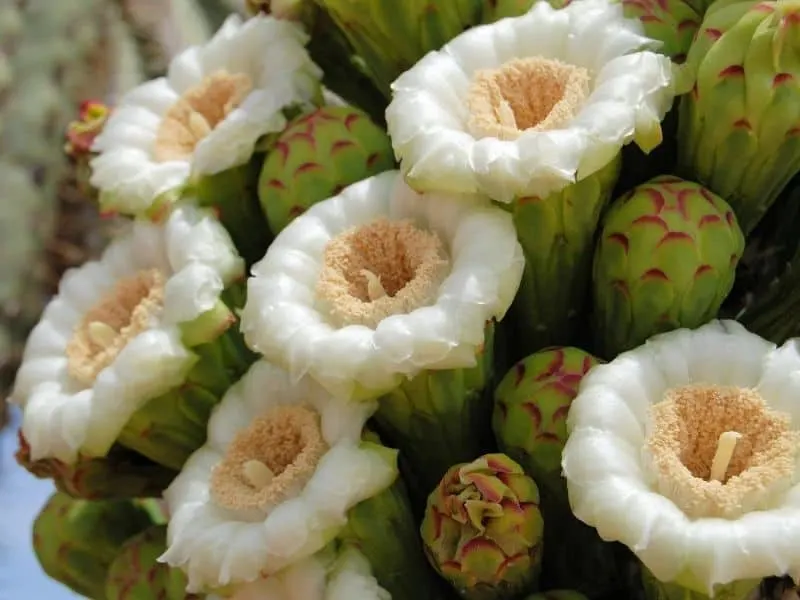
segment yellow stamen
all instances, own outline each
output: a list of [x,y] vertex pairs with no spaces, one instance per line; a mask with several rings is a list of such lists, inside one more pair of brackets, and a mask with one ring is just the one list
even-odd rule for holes
[[373,327],[390,315],[404,314],[435,301],[439,286],[447,273],[449,265],[442,242],[435,233],[417,228],[411,221],[392,221],[381,219],[344,232],[331,240],[325,249],[322,269],[317,282],[317,295],[328,308],[330,318],[338,326],[357,324]]
[[197,85],[186,91],[180,98],[165,114],[157,134],[153,150],[155,160],[161,162],[184,159],[192,154],[198,143],[203,139],[243,101],[252,88],[252,80],[245,74],[230,74],[224,71],[218,71],[206,77]]
[[540,57],[511,60],[497,69],[480,70],[474,74],[466,101],[470,114],[467,126],[473,135],[479,138],[493,137],[503,140],[514,140],[528,130],[547,131],[566,127],[579,111],[590,94],[591,77],[587,69]]

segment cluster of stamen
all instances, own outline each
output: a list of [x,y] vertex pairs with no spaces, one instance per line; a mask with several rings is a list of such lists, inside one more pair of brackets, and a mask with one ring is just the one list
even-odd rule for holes
[[478,138],[492,137],[504,140],[515,140],[527,130],[544,131],[564,128],[576,115],[589,95],[591,79],[587,69],[540,56],[509,61],[496,69],[479,70],[474,74],[466,102],[470,115],[467,125],[471,134]]
[[252,89],[252,80],[246,74],[231,74],[224,71],[218,71],[204,78],[200,83],[186,91],[166,112],[159,127],[153,149],[153,154],[156,161],[161,162],[184,159],[192,155],[197,144],[203,139],[240,104]]
[[652,466],[659,492],[668,497],[691,518],[711,517],[734,518],[752,510],[770,508],[794,482],[800,435],[791,429],[791,416],[770,409],[763,398],[753,389],[706,385],[693,385],[668,390],[663,400],[651,407],[651,428],[645,444],[645,455]]
[[111,364],[126,345],[136,336],[151,327],[163,307],[165,275],[157,269],[148,269],[119,280],[86,314],[74,331],[66,349],[69,374],[73,379],[86,386],[91,386],[100,372]]
[[320,460],[328,448],[321,431],[320,416],[313,408],[302,405],[287,405],[274,408],[254,420],[249,426],[238,432],[230,444],[222,461],[214,468],[211,478],[211,493],[214,500],[219,506],[234,510],[268,510],[285,500],[299,493],[314,473]]
[[447,273],[449,263],[442,242],[435,233],[417,228],[410,220],[394,221],[380,219],[365,225],[348,230],[332,239],[325,248],[322,267],[317,283],[317,297],[336,326],[357,324],[375,328],[381,320],[391,315],[404,314],[435,301],[439,286]]

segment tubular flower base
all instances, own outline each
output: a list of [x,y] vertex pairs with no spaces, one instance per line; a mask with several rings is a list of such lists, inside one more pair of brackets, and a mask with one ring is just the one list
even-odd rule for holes
[[421,528],[422,539],[429,559],[438,572],[453,585],[460,596],[468,600],[511,600],[534,589],[537,583],[541,560],[543,523],[539,507],[539,494],[535,482],[524,473],[521,467],[502,454],[488,454],[470,463],[453,466],[430,496]]
[[150,526],[151,520],[146,510],[128,501],[88,501],[75,499],[57,492],[48,501],[38,516],[33,527],[33,544],[36,555],[44,571],[51,577],[83,596],[96,600],[107,600],[104,591],[104,581],[114,558],[125,540]]
[[[372,573],[370,562],[356,547],[334,543],[313,556],[300,560],[276,574],[233,588],[231,593],[224,595],[225,600],[398,600],[379,585]],[[223,600],[221,597],[210,595],[207,600]]]
[[275,235],[284,229],[293,219],[318,202],[340,193],[343,188],[365,178],[393,168],[394,164],[391,145],[386,133],[371,121],[365,113],[353,107],[324,107],[312,113],[297,118],[280,134],[264,163],[259,182],[259,198],[271,230]]
[[56,296],[29,337],[12,399],[23,407],[22,432],[30,450],[30,461],[52,458],[70,465],[83,458],[104,457],[117,442],[169,468],[179,470],[188,455],[203,443],[208,413],[237,371],[243,372],[251,360],[231,326],[236,319],[224,299],[227,287],[243,275],[243,264],[224,229],[212,217],[190,206],[177,209],[162,226],[137,221],[105,251],[100,259],[65,274]]
[[682,327],[692,328],[700,326],[715,317],[733,285],[737,266],[745,248],[745,241],[732,210],[724,200],[695,183],[670,176],[660,176],[632,190],[614,202],[604,217],[595,256],[593,282],[595,346],[603,357],[612,358],[643,343],[653,335]]
[[516,356],[523,356],[553,345],[579,342],[576,338],[585,326],[585,307],[589,297],[595,234],[603,211],[611,197],[620,169],[620,158],[616,158],[604,169],[558,192],[543,198],[533,196],[519,198],[513,205],[514,224],[526,258],[525,269],[519,291],[512,306],[511,316],[519,332],[514,338]]
[[749,234],[800,168],[800,41],[800,8],[793,0],[763,1],[717,2],[709,8],[687,61],[688,72],[695,78],[693,90],[681,99],[679,129],[679,171],[683,176],[701,183],[730,203],[745,234]]
[[92,174],[91,183],[100,190],[102,209],[129,214],[158,214],[188,182],[198,176],[213,175],[249,162],[260,137],[283,129],[288,121],[284,112],[299,107],[311,108],[320,96],[319,81],[321,73],[304,48],[307,38],[295,24],[260,15],[245,22],[232,15],[206,45],[189,47],[171,62],[167,76],[150,81],[134,89],[121,99],[92,147],[99,155],[91,161]]
[[788,575],[797,579],[800,551],[794,541],[800,532],[800,472],[800,412],[796,401],[800,379],[800,345],[796,339],[778,348],[731,321],[714,321],[696,330],[681,329],[651,338],[646,344],[594,368],[582,382],[568,418],[569,437],[562,457],[572,511],[607,541],[618,541],[629,547],[658,582],[667,583],[652,598],[728,598],[742,600],[766,577]]
[[560,501],[566,501],[566,486],[561,474],[562,451],[567,439],[566,420],[570,405],[577,393],[580,382],[589,370],[601,361],[577,348],[554,348],[534,354],[516,363],[502,379],[495,392],[493,428],[496,439],[502,451],[522,465],[535,480],[543,493],[547,492]]
[[350,185],[338,196],[320,202],[292,222],[278,236],[248,282],[248,299],[242,315],[242,327],[249,346],[288,370],[294,378],[309,375],[337,397],[356,400],[380,397],[378,419],[387,443],[398,446],[425,487],[432,488],[451,464],[470,459],[484,451],[482,442],[489,434],[490,401],[482,394],[491,375],[493,320],[503,318],[518,287],[524,261],[509,214],[488,205],[483,198],[414,193],[393,170]]
[[186,592],[186,578],[180,570],[173,569],[157,560],[166,548],[167,525],[155,525],[128,539],[118,552],[108,571],[105,581],[105,600],[200,600],[201,597]]
[[336,401],[309,378],[293,383],[288,373],[264,361],[259,361],[228,391],[208,422],[208,442],[192,456],[164,495],[169,507],[168,548],[161,560],[186,571],[190,592],[221,590],[269,576],[323,549],[347,524],[347,513],[352,507],[389,487],[397,476],[396,452],[374,443],[361,441],[362,428],[376,404]]
[[[642,581],[645,600],[708,600],[709,596],[704,593],[671,583],[662,582],[652,575],[646,567],[642,567]],[[715,600],[752,600],[767,597],[756,593],[759,587],[758,582],[753,580],[744,580],[725,586],[711,597]],[[797,595],[793,594],[788,596],[788,600],[792,600]],[[785,593],[780,599],[786,598]]]
[[[402,479],[398,479],[391,487],[353,507],[348,514],[348,525],[339,538],[361,549],[372,565],[372,570],[381,586],[389,592],[392,600],[440,600],[447,597],[443,591],[444,584],[434,573],[425,559],[418,527],[412,512],[412,506]],[[377,436],[366,432],[363,438],[367,441],[378,442]]]
[[[656,51],[669,57],[678,64],[683,62],[701,21],[700,15],[690,3],[682,0],[621,0],[625,17],[639,19],[646,36],[662,42]],[[482,23],[491,23],[503,18],[520,16],[529,11],[538,0],[497,0],[485,3]],[[558,9],[570,4],[570,0],[549,0],[550,5]]]
[[82,458],[73,464],[68,464],[56,459],[49,458],[32,461],[30,457],[30,448],[20,430],[19,435],[19,448],[15,456],[18,463],[36,477],[43,479],[51,479],[58,490],[72,497],[89,500],[101,500],[133,498],[159,497],[178,473],[174,470],[166,468],[137,453],[118,445],[113,446],[104,458]]
[[380,90],[388,97],[392,81],[430,51],[436,50],[466,28],[479,22],[481,2],[473,0],[454,0],[432,3],[428,0],[407,0],[401,4],[391,0],[319,0],[318,4],[328,13],[347,38],[358,56],[365,62],[367,72]]

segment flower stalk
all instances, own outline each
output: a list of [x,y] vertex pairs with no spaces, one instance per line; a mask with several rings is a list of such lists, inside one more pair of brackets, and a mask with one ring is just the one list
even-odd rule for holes
[[438,482],[451,465],[467,461],[486,452],[493,444],[490,425],[491,413],[491,397],[494,363],[494,323],[487,324],[484,345],[476,357],[477,365],[472,368],[453,370],[428,370],[402,383],[397,388],[379,398],[379,407],[374,417],[377,429],[390,446],[398,448],[405,466],[405,474],[413,491],[419,489],[425,496]]
[[589,295],[595,241],[594,237],[603,211],[610,199],[621,168],[619,154],[602,169],[584,179],[544,198],[532,197],[517,198],[511,206],[518,238],[527,259],[520,289],[512,307],[511,315],[520,333],[515,338],[515,356],[521,357],[550,346],[575,344],[581,328],[585,326],[587,296]]

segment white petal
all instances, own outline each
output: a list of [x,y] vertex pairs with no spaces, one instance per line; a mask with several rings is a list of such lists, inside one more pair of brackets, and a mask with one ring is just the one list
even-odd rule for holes
[[181,384],[196,359],[181,343],[178,329],[152,329],[144,332],[129,342],[111,365],[99,374],[93,388],[92,418],[83,448],[87,454],[103,456],[111,446],[119,433],[133,414],[150,400]]
[[214,270],[223,282],[227,284],[244,274],[244,261],[238,254],[229,235],[223,226],[206,211],[187,205],[172,212],[166,225],[167,235],[167,251],[172,268],[177,271],[191,264],[202,264]]
[[[182,567],[189,576],[190,589],[249,582],[266,573],[274,574],[320,551],[346,525],[349,508],[390,486],[397,476],[394,452],[369,445],[359,447],[361,430],[374,405],[366,403],[349,406],[334,400],[309,380],[293,382],[288,373],[261,360],[252,366],[246,375],[228,391],[213,413],[208,426],[209,435],[206,445],[192,455],[183,469],[164,494],[170,510],[169,547],[163,558],[169,565]],[[224,510],[216,506],[209,492],[211,474],[236,434],[271,407],[306,402],[320,410],[322,431],[331,448],[322,458],[310,480],[298,494],[269,509],[243,512]]]
[[800,385],[800,343],[796,338],[788,341],[771,353],[765,361],[762,377],[757,386],[757,390],[772,408],[788,413],[792,418],[793,428],[800,429]]
[[200,263],[190,263],[171,277],[165,286],[164,295],[164,304],[162,316],[163,323],[172,325],[191,321],[214,307],[220,295],[224,288],[224,284],[218,273],[211,267]]
[[[371,398],[397,385],[402,377],[415,375],[424,369],[464,368],[474,366],[476,353],[483,347],[485,322],[503,317],[517,291],[525,263],[509,215],[474,198],[440,195],[419,195],[408,188],[396,170],[366,179],[346,188],[339,196],[320,202],[290,224],[276,238],[263,260],[253,268],[253,276],[248,282],[248,298],[242,313],[242,329],[249,346],[288,370],[296,379],[308,374],[333,394],[351,398]],[[331,326],[323,309],[317,305],[315,287],[327,243],[339,233],[380,218],[411,219],[422,227],[437,233],[450,253],[451,271],[439,288],[435,304],[383,319],[375,329],[355,325],[339,328]]]
[[[545,3],[536,3],[527,14],[471,29],[457,36],[438,52],[431,52],[392,84],[393,98],[386,112],[388,130],[402,171],[414,189],[453,192],[481,192],[500,202],[508,202],[523,195],[544,197],[604,167],[637,134],[658,128],[674,97],[670,59],[646,51],[657,43],[641,35],[642,29],[638,20],[624,18],[621,7],[603,0],[580,0],[558,11]],[[476,139],[469,133],[467,99],[470,79],[477,71],[498,68],[513,59],[541,56],[587,68],[598,84],[572,122],[560,131],[528,131],[512,142],[493,138]],[[615,60],[635,61],[635,69],[604,71]],[[618,102],[608,103],[611,88],[619,91]]]

